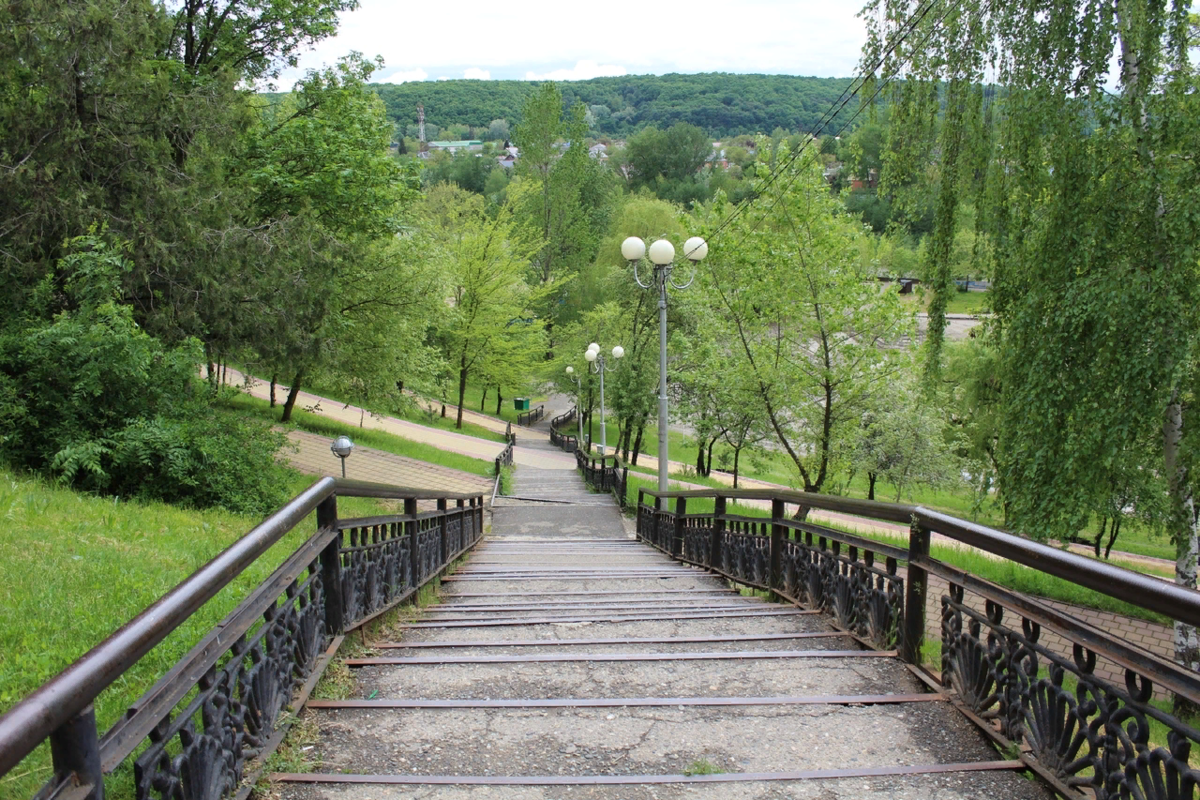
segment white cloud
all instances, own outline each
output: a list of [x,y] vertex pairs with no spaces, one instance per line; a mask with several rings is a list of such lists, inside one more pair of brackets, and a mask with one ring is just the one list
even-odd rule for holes
[[[333,63],[350,50],[383,57],[390,67],[375,74],[380,81],[421,80],[439,76],[488,77],[492,79],[583,79],[607,75],[722,72],[850,77],[856,73],[866,28],[856,15],[862,2],[831,2],[827,0],[740,0],[735,11],[726,0],[611,0],[604,8],[605,24],[597,25],[595,4],[565,4],[558,0],[528,0],[521,8],[521,24],[508,26],[498,36],[493,4],[487,0],[462,0],[455,8],[455,47],[447,47],[442,37],[398,35],[411,24],[411,8],[394,0],[361,0],[357,11],[339,13],[339,32],[301,56],[299,67],[284,71],[281,85],[303,75],[305,69]],[[631,35],[633,31],[662,32],[650,45],[645,35]],[[731,25],[737,26],[737,36],[725,35]],[[681,28],[680,19],[692,21]]]
[[597,77],[623,76],[629,73],[626,67],[606,64],[602,65],[590,60],[582,60],[577,62],[574,68],[554,70],[546,73],[539,74],[528,70],[525,75],[526,80],[537,81],[549,80],[556,81],[585,80]]
[[491,76],[490,71],[484,69],[472,67],[463,71],[463,79],[478,80],[490,80]]
[[445,81],[452,80],[452,78],[448,76],[439,76],[436,81]]
[[400,70],[378,78],[378,82],[398,84],[408,82],[417,82],[426,80],[429,74],[423,69],[418,68],[406,71]]

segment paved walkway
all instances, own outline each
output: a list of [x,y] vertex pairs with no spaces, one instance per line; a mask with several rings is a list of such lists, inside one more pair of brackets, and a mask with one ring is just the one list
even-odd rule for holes
[[589,493],[574,470],[519,466],[513,493],[542,501],[507,499],[494,509],[493,530],[462,568],[443,582],[442,602],[400,628],[398,640],[375,644],[368,658],[348,660],[355,682],[349,701],[310,701],[306,712],[319,734],[307,756],[319,761],[313,773],[276,777],[275,793],[285,800],[398,800],[404,798],[525,800],[735,798],[901,798],[1047,800],[1052,794],[1019,775],[940,694],[930,694],[892,654],[864,650],[820,615],[740,595],[710,574],[681,565],[629,537],[610,497]]

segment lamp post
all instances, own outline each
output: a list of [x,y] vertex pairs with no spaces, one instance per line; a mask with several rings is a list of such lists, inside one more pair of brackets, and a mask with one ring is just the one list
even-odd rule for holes
[[[598,344],[592,342],[583,357],[591,364],[592,370],[600,376],[601,412],[601,438],[600,453],[601,457],[606,456],[606,427],[604,381],[604,376],[606,368],[606,362]],[[612,356],[617,359],[623,358],[624,348],[618,345],[612,348]]]
[[575,370],[573,366],[568,365],[565,372],[573,379],[577,386],[577,397],[576,412],[578,428],[577,449],[582,445],[583,441],[582,413],[581,409],[582,401],[582,387],[580,378],[575,375]]
[[654,266],[654,274],[649,283],[643,283],[638,272],[638,264],[647,253],[646,244],[639,237],[629,237],[622,242],[621,253],[632,265],[636,282],[643,288],[657,288],[659,293],[659,321],[660,343],[659,365],[658,484],[659,491],[667,491],[669,463],[668,437],[667,360],[667,284],[677,289],[686,289],[695,278],[695,265],[707,255],[707,244],[702,237],[690,237],[683,246],[684,256],[693,264],[693,274],[686,283],[680,284],[671,279],[674,266],[675,249],[667,239],[658,239],[649,247],[649,257]]
[[342,477],[346,478],[346,459],[351,453],[354,447],[353,443],[347,436],[341,435],[331,445],[331,450],[335,455],[341,459],[342,473]]

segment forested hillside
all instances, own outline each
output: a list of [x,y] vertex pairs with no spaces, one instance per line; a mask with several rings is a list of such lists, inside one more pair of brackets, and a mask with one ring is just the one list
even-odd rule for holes
[[[680,121],[694,124],[717,138],[739,133],[770,132],[777,128],[810,131],[851,81],[847,78],[824,78],[771,75],[744,75],[708,73],[692,75],[638,76],[609,77],[558,84],[568,107],[578,99],[588,107],[590,128],[595,133],[623,136],[651,124],[664,129]],[[538,84],[524,81],[453,80],[373,85],[386,104],[388,116],[403,130],[416,123],[416,105],[424,104],[427,123],[444,130],[453,124],[485,129],[494,120],[506,120],[511,125],[520,122],[522,106]]]

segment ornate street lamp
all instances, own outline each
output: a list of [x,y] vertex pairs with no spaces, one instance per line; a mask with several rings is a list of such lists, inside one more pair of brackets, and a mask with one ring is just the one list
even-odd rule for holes
[[675,249],[667,239],[658,239],[649,247],[649,257],[654,266],[654,274],[649,283],[642,283],[638,269],[639,262],[647,253],[646,244],[638,237],[629,237],[622,242],[621,253],[632,265],[636,282],[643,288],[657,288],[659,292],[659,304],[660,356],[659,360],[658,491],[667,491],[669,463],[668,440],[667,355],[666,347],[667,337],[667,290],[668,284],[676,289],[684,289],[690,286],[695,276],[695,265],[707,255],[708,245],[702,237],[690,237],[683,246],[684,257],[693,265],[692,275],[685,284],[676,283],[671,277],[674,267]]
[[[592,371],[600,376],[601,412],[601,437],[600,454],[602,458],[606,453],[606,429],[605,406],[604,377],[606,369],[606,362],[604,356],[600,352],[600,346],[593,341],[583,356],[591,365]],[[614,358],[619,359],[624,356],[624,348],[618,345],[612,348],[611,354]]]
[[346,459],[351,453],[354,447],[353,443],[348,436],[341,435],[331,445],[331,450],[335,455],[341,459],[342,473],[342,477],[346,478]]

